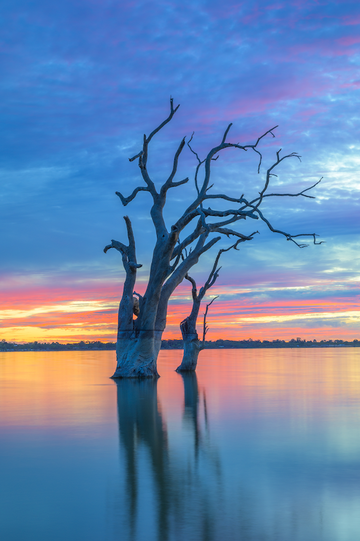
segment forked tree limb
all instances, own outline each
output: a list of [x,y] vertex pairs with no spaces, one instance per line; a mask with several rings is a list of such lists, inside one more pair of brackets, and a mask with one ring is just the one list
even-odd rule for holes
[[186,272],[185,279],[187,279],[192,285],[192,296],[193,300],[196,300],[197,298],[197,288],[195,280],[187,273]]
[[228,247],[220,249],[217,254],[214,261],[212,268],[204,285],[200,289],[198,294],[195,280],[187,274],[186,278],[191,282],[193,287],[192,291],[193,295],[193,300],[199,301],[201,302],[204,297],[209,289],[214,285],[219,275],[220,267],[218,267],[219,261],[223,253],[227,252],[233,249],[237,250],[240,243],[245,241],[247,239],[240,239]]
[[211,249],[211,247],[221,240],[220,236],[211,239],[207,242],[208,235],[204,232],[199,238],[197,243],[193,250],[189,253],[166,280],[162,287],[158,307],[156,319],[156,328],[164,328],[166,320],[167,308],[168,301],[171,295],[176,288],[183,280],[188,272],[198,261],[202,254]]
[[136,260],[135,239],[130,218],[128,216],[124,216],[129,244],[128,247],[119,241],[113,239],[110,244],[104,247],[104,254],[110,249],[115,249],[121,253],[124,267],[125,271],[134,271],[137,269],[142,267],[142,264],[138,264]]
[[125,278],[122,297],[120,302],[118,320],[118,333],[122,332],[133,333],[133,318],[134,312],[137,316],[141,308],[141,300],[139,295],[139,306],[134,300],[134,290],[136,279],[137,269],[143,265],[137,263],[136,256],[136,252],[135,239],[130,218],[128,216],[124,216],[127,231],[128,241],[129,242],[128,246],[116,240],[112,240],[111,243],[104,248],[105,253],[110,249],[115,249],[121,253],[124,268],[126,277]]
[[[160,193],[166,192],[170,187],[174,187],[173,179],[174,179],[177,170],[179,157],[185,145],[185,137],[184,137],[181,142],[175,154],[173,162],[173,167],[169,177],[162,187]],[[179,185],[186,183],[189,179],[188,178],[174,184]]]
[[120,192],[116,191],[115,193],[120,199],[123,205],[124,206],[125,206],[133,200],[140,191],[144,191],[148,192],[150,191],[148,187],[144,187],[143,186],[135,188],[131,195],[127,197],[124,197]]

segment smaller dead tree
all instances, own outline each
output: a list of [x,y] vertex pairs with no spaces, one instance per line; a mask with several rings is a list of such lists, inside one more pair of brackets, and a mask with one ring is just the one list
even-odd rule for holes
[[209,307],[218,297],[214,297],[206,306],[203,321],[203,325],[202,340],[200,340],[196,329],[197,321],[202,301],[207,292],[215,283],[219,275],[220,267],[218,267],[219,261],[222,254],[232,249],[236,249],[242,240],[240,239],[228,248],[219,250],[210,273],[204,285],[197,291],[196,281],[187,273],[185,277],[192,285],[192,297],[193,303],[190,315],[181,322],[180,327],[184,345],[182,362],[176,370],[179,372],[188,372],[196,370],[199,353],[204,349],[206,334],[208,330],[206,319]]

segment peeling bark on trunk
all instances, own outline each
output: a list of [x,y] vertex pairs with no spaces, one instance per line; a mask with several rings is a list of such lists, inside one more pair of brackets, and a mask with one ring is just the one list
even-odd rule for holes
[[134,336],[127,338],[118,338],[116,346],[117,366],[112,378],[158,378],[159,376],[157,369],[157,360],[161,345],[161,339],[162,333],[147,333],[149,334],[136,337]]

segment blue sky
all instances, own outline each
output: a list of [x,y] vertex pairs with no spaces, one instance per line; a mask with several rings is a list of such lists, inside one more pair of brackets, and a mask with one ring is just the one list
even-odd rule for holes
[[[273,225],[291,233],[316,232],[326,243],[301,250],[263,228],[252,242],[223,257],[223,269],[213,294],[221,294],[212,313],[212,339],[224,335],[235,338],[347,337],[353,339],[359,336],[359,171],[360,7],[358,2],[228,2],[220,6],[217,2],[156,2],[64,1],[60,3],[3,1],[1,8],[1,150],[0,179],[1,278],[0,339],[115,339],[116,304],[120,296],[123,276],[119,254],[101,252],[111,239],[126,240],[122,216],[128,213],[134,224],[140,262],[144,264],[139,276],[139,289],[145,285],[154,237],[149,215],[150,199],[142,193],[124,210],[114,191],[118,190],[128,195],[141,181],[137,165],[127,159],[139,151],[144,132],[149,134],[168,114],[170,96],[181,105],[172,122],[153,141],[148,167],[155,182],[162,182],[171,167],[173,155],[182,137],[194,133],[193,146],[202,157],[219,142],[228,123],[233,122],[229,140],[248,144],[276,124],[276,138],[268,137],[262,142],[265,166],[272,163],[279,147],[286,153],[298,152],[303,159],[284,162],[274,183],[274,190],[296,192],[324,177],[314,191],[315,201],[297,198],[269,200],[263,208]],[[264,176],[257,174],[257,158],[234,150],[224,152],[212,170],[216,190],[239,195],[259,192]],[[170,307],[169,336],[177,336],[178,321],[187,314],[189,292],[186,285],[177,291]],[[166,212],[169,224],[194,193],[192,182],[171,192]],[[189,150],[184,150],[177,179],[193,175],[196,162]],[[192,274],[202,282],[216,252],[207,255]],[[254,224],[244,224],[244,233]]]

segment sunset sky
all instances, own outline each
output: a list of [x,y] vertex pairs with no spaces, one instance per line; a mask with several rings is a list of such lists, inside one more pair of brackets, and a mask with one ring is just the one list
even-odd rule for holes
[[[322,339],[327,338],[360,339],[359,279],[360,265],[360,6],[359,1],[259,1],[249,2],[181,1],[74,0],[50,1],[3,0],[0,10],[1,79],[0,250],[0,340],[41,341],[115,340],[117,311],[124,277],[120,254],[113,249],[104,255],[103,249],[113,238],[127,243],[123,216],[127,213],[133,222],[140,268],[136,291],[144,292],[154,243],[154,231],[149,217],[150,195],[142,192],[124,209],[115,191],[128,195],[142,182],[137,164],[127,159],[140,151],[143,134],[148,134],[168,115],[170,95],[180,107],[172,121],[151,143],[148,169],[157,187],[167,178],[180,140],[194,133],[193,147],[202,158],[219,143],[229,122],[233,122],[228,141],[248,145],[273,126],[279,127],[260,144],[265,159],[259,175],[257,155],[233,149],[222,152],[211,173],[214,190],[236,197],[255,197],[264,185],[264,172],[276,159],[276,151],[301,154],[301,162],[292,158],[281,164],[272,180],[273,192],[296,193],[324,178],[310,193],[317,198],[269,198],[261,208],[274,227],[292,233],[317,233],[324,244],[300,249],[280,235],[270,233],[265,224],[242,223],[239,232],[260,231],[253,240],[222,256],[220,277],[208,296],[220,295],[209,311],[209,339]],[[195,157],[186,147],[181,157],[177,180],[190,176],[190,183],[170,191],[165,214],[169,228],[194,196]],[[182,284],[170,301],[168,325],[164,338],[180,338],[179,323],[191,310],[189,282]],[[220,245],[216,245],[192,271],[192,275],[202,286]],[[227,247],[231,241],[225,238],[220,247]]]

